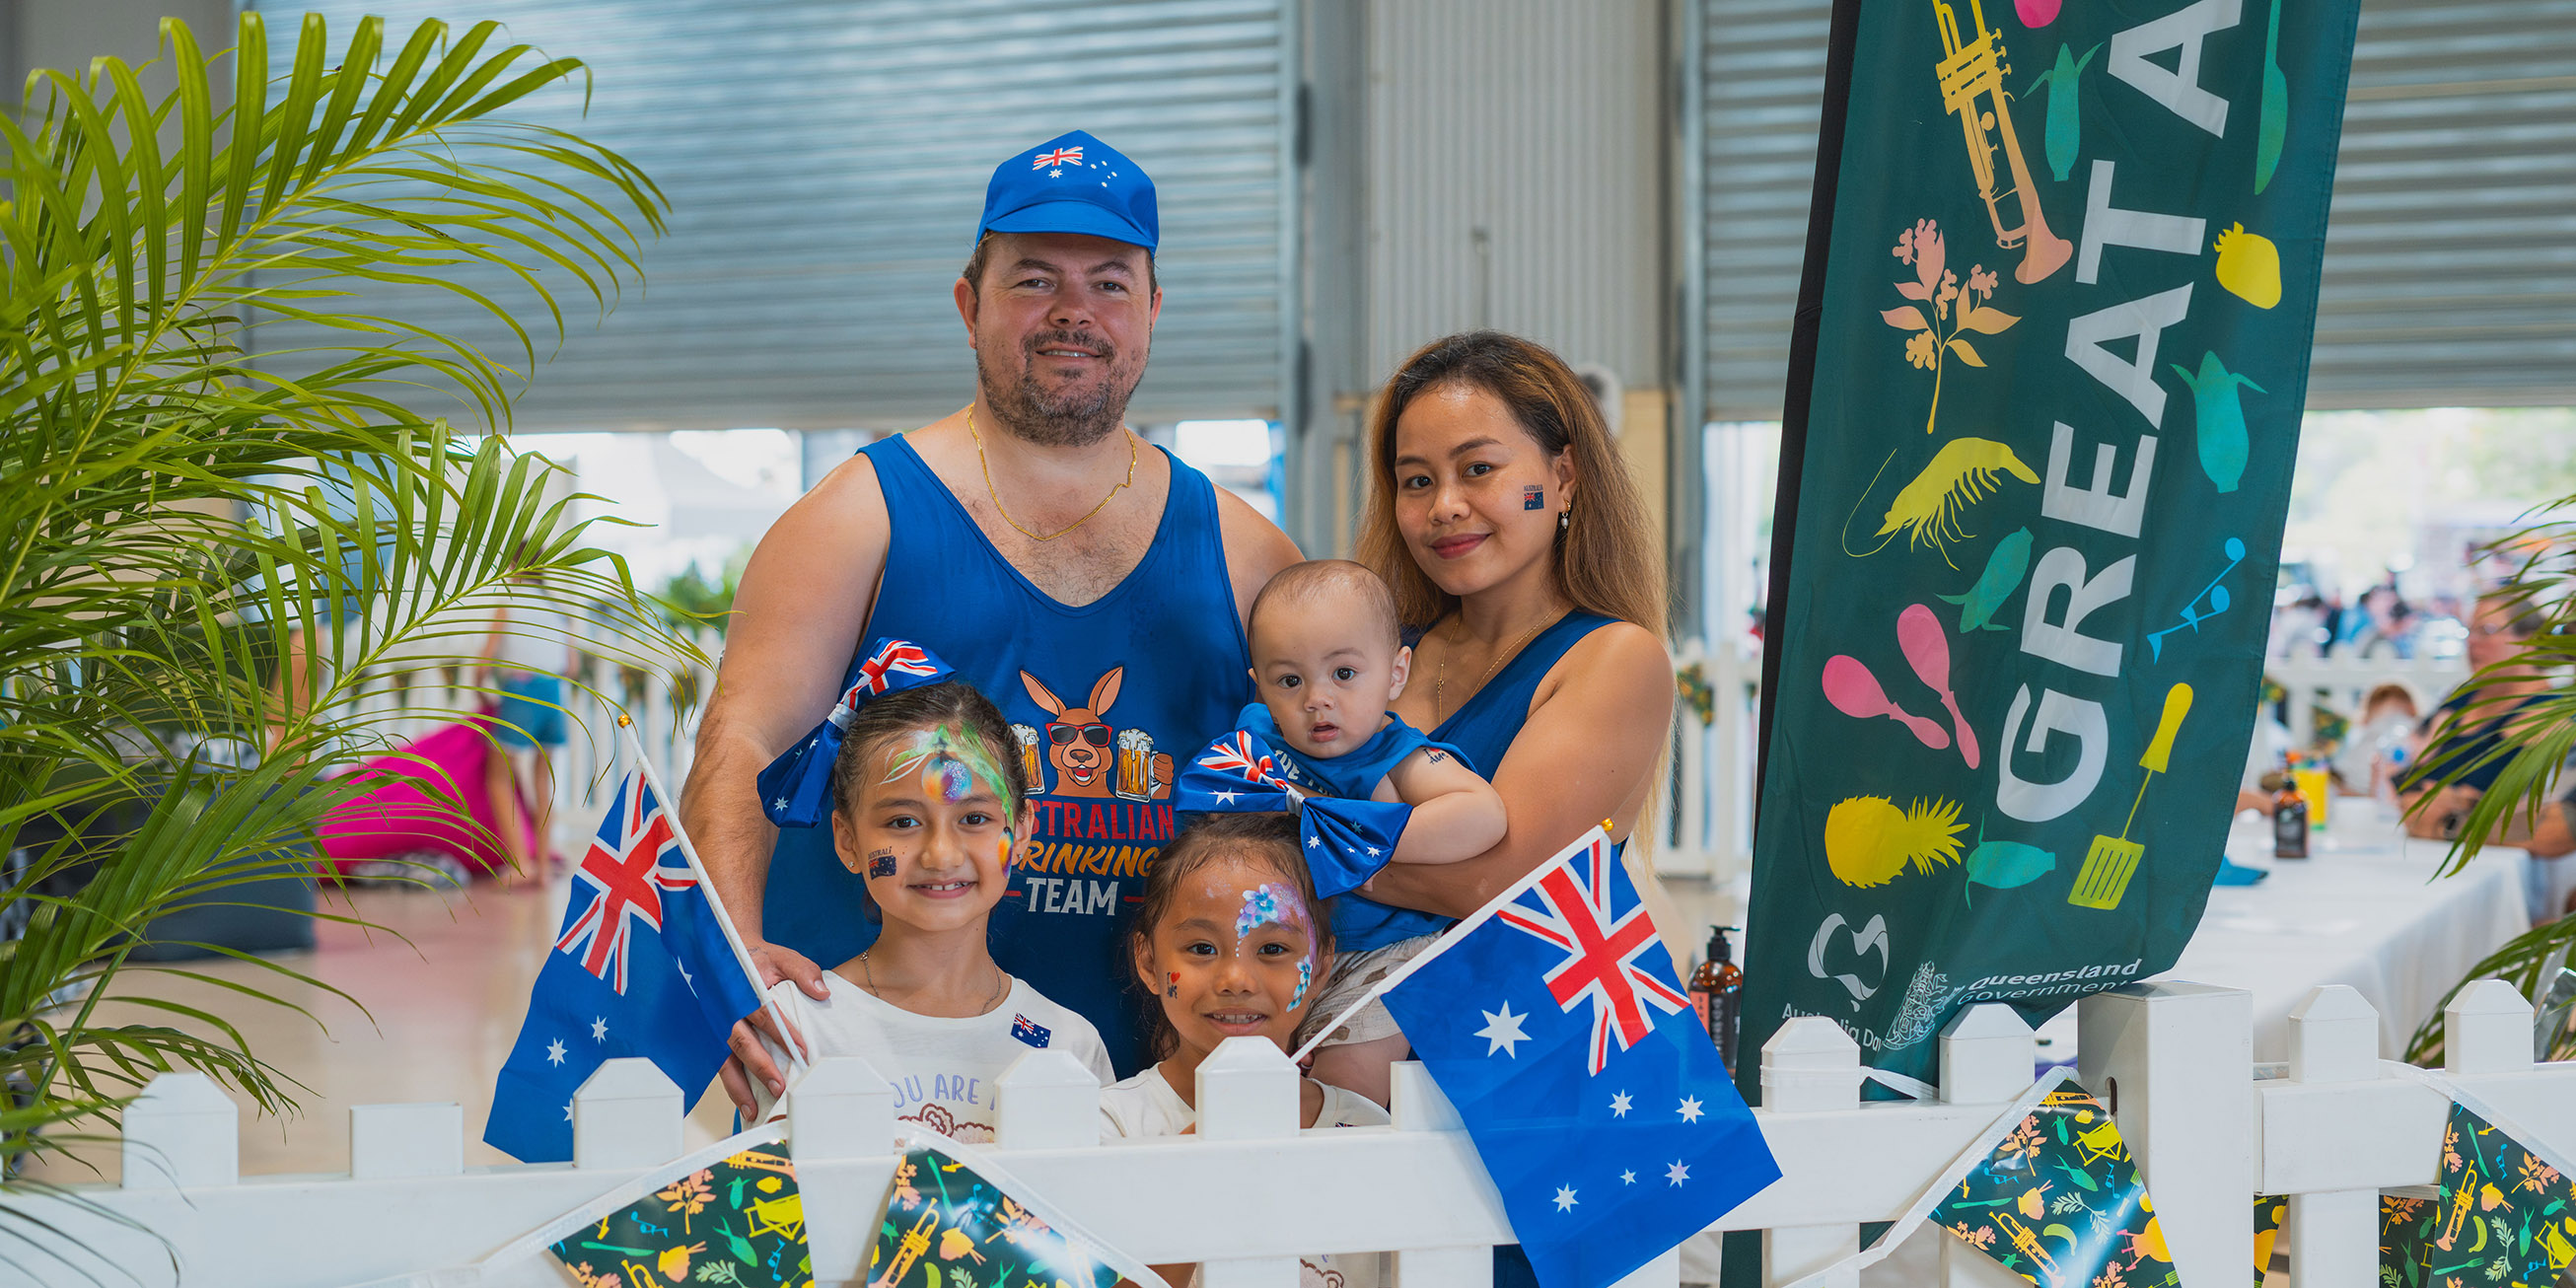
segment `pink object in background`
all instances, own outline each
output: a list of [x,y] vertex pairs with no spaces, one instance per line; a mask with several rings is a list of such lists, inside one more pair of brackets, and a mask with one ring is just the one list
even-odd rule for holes
[[1830,703],[1846,715],[1864,719],[1886,716],[1899,720],[1927,747],[1938,750],[1947,748],[1950,739],[1934,720],[1910,714],[1887,698],[1878,680],[1863,663],[1847,655],[1836,655],[1828,659],[1823,669],[1822,688]]
[[1900,648],[1920,679],[1937,693],[1952,719],[1960,752],[1967,767],[1977,769],[1980,762],[1979,743],[1960,710],[1949,684],[1950,655],[1947,637],[1932,610],[1920,603],[1908,606],[1900,615],[1896,631]]
[[[498,844],[498,814],[484,783],[487,757],[499,753],[479,725],[470,721],[444,726],[415,740],[402,750],[364,762],[354,773],[382,779],[380,787],[331,810],[316,831],[323,861],[335,870],[363,861],[427,850],[449,852],[482,873],[503,869],[507,857]],[[434,784],[461,804],[470,823],[457,817],[453,806],[435,799],[424,784]],[[529,812],[519,812],[524,828]]]
[[2015,6],[2018,16],[2025,25],[2034,28],[2044,27],[2054,21],[2061,9],[2061,0],[2015,0]]

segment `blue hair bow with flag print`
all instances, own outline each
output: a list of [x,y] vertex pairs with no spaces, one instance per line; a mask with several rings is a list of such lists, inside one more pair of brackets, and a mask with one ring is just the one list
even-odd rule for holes
[[1388,863],[1413,811],[1404,803],[1312,795],[1280,776],[1280,756],[1256,733],[1239,729],[1220,737],[1179,772],[1175,811],[1182,813],[1296,813],[1305,857],[1318,898],[1329,898],[1355,889]]
[[952,669],[919,644],[884,637],[855,661],[844,692],[826,718],[786,753],[774,760],[756,777],[763,811],[774,824],[783,827],[814,827],[829,816],[831,805],[832,771],[854,716],[868,701],[896,692],[938,683],[953,676]]

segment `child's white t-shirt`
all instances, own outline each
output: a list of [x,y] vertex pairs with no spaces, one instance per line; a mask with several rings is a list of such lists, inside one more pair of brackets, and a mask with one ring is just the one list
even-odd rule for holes
[[[996,1080],[1021,1056],[1035,1049],[1067,1050],[1104,1084],[1115,1075],[1095,1028],[1080,1015],[1055,1003],[1016,977],[1000,1004],[984,1015],[958,1018],[917,1015],[885,1002],[849,980],[827,970],[828,1000],[814,1001],[789,980],[771,988],[814,1056],[863,1056],[894,1088],[896,1118],[928,1127],[963,1143],[982,1143],[994,1140]],[[751,1122],[768,1121],[776,1104],[765,1085],[754,1084],[758,1109]],[[761,1039],[783,1071],[790,1068],[783,1050],[764,1033]]]
[[[1196,1125],[1195,1108],[1181,1099],[1157,1064],[1130,1078],[1105,1087],[1101,1094],[1103,1140],[1179,1135]],[[1343,1254],[1301,1255],[1301,1288],[1375,1288],[1382,1280],[1379,1254]],[[1328,1084],[1320,1084],[1324,1099],[1311,1129],[1388,1125],[1392,1121],[1386,1110],[1359,1094]]]

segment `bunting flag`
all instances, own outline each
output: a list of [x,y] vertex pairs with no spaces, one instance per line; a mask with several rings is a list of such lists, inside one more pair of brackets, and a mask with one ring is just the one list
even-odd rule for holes
[[2443,1136],[2439,1200],[2383,1200],[2383,1266],[2390,1265],[2392,1244],[2400,1284],[2413,1288],[2435,1285],[2471,1288],[2557,1284],[2576,1256],[2576,1181],[2465,1106],[2454,1103]]
[[1741,1045],[1753,1051],[1790,1016],[1830,1016],[1853,1034],[1873,1067],[1936,1079],[1940,1028],[1971,1004],[2005,1001],[2035,1025],[2078,998],[2167,969],[2198,924],[2248,748],[2302,404],[2357,0],[2103,0],[2080,4],[1848,0],[1836,5],[1817,186],[1787,397],[1767,635],[1762,775]]
[[2286,1196],[2257,1194],[2253,1201],[2255,1238],[2252,1272],[2254,1288],[2262,1288],[2268,1275],[2278,1237],[2286,1218],[2288,1200]]
[[2179,1282],[2144,1183],[2109,1112],[2097,1098],[2071,1084],[2047,1095],[1932,1210],[1931,1219],[2037,1288],[2171,1288]]
[[1162,1282],[1147,1266],[1110,1249],[1063,1218],[983,1155],[930,1132],[907,1132],[903,1160],[896,1170],[869,1258],[866,1279],[869,1288],[1025,1288],[1031,1284],[1061,1288],[1110,1288],[1124,1278],[1144,1286]]
[[751,1146],[702,1168],[685,1168],[648,1184],[649,1192],[548,1245],[578,1288],[667,1288],[682,1284],[735,1288],[800,1288],[813,1280],[801,1197],[786,1144]]

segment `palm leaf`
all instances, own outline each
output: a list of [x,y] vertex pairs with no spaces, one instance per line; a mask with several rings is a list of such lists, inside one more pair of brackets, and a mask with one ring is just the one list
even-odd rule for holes
[[[624,563],[587,543],[549,463],[508,446],[509,413],[545,349],[564,343],[567,304],[607,312],[638,273],[640,239],[664,231],[662,194],[628,161],[575,135],[505,120],[510,106],[588,75],[579,61],[496,44],[497,26],[424,23],[395,40],[368,18],[336,55],[321,17],[308,15],[274,61],[262,14],[245,12],[234,31],[232,105],[217,109],[209,63],[184,23],[162,23],[172,88],[156,99],[124,62],[34,75],[23,114],[0,114],[0,277],[0,847],[24,859],[4,897],[31,915],[0,952],[0,1065],[28,1094],[0,1115],[0,1154],[60,1149],[66,1123],[104,1122],[160,1071],[204,1071],[273,1113],[293,1110],[297,1083],[253,1053],[225,1014],[117,984],[129,969],[177,975],[257,1003],[301,1009],[239,974],[129,964],[133,947],[175,908],[223,903],[303,859],[319,820],[372,785],[337,771],[399,745],[403,729],[439,712],[370,710],[356,701],[364,684],[476,661],[496,607],[547,608],[583,622],[584,647],[611,664],[660,670],[703,660],[634,586]],[[508,338],[501,352],[399,317],[402,289],[461,299]],[[13,1160],[0,1191],[0,1248],[30,1238],[8,1196],[24,1187]],[[320,983],[281,964],[215,949],[306,989]],[[451,785],[421,781],[434,813],[459,813]],[[104,1023],[98,1007],[112,996],[139,1018]],[[452,408],[481,439],[471,442],[430,408]],[[353,910],[315,915],[364,925]]]
[[[2576,691],[2562,686],[2531,696],[2514,687],[2536,673],[2564,678],[2576,660],[2576,518],[2565,517],[2576,504],[2573,496],[2536,509],[2526,528],[2487,547],[2517,559],[2515,571],[2491,596],[2540,629],[2511,656],[2476,673],[2458,690],[2459,710],[2437,724],[2403,789],[2421,792],[2409,815],[2430,811],[2439,792],[2481,772],[2492,772],[2492,782],[2466,812],[2440,875],[2455,875],[2488,846],[2509,835],[2526,834],[2559,806],[2563,770],[2576,755]],[[2406,1051],[2410,1062],[2431,1063],[2443,1058],[2440,1008],[2472,980],[2501,977],[2536,999],[2554,962],[2564,962],[2576,940],[2576,917],[2560,916],[2536,926],[2478,963],[2419,1024]],[[2489,725],[2498,731],[2495,743],[2481,751],[2475,747]],[[2559,1058],[2576,1057],[2561,1035]]]

